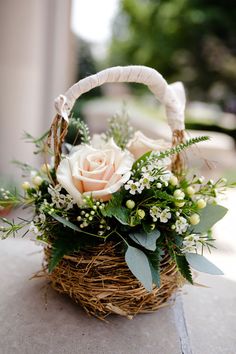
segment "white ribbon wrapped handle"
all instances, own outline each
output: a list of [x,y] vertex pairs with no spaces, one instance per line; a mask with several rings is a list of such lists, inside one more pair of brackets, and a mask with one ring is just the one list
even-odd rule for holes
[[58,96],[55,101],[55,106],[57,113],[67,121],[70,112],[76,100],[83,94],[98,86],[100,86],[105,83],[120,82],[130,82],[139,83],[147,85],[149,89],[160,102],[165,105],[168,123],[172,131],[179,130],[184,130],[184,118],[185,102],[186,102],[183,84],[179,82],[169,85],[159,72],[151,68],[143,66],[129,66],[121,67],[113,67],[103,70],[96,74],[83,79],[74,85],[63,95]]

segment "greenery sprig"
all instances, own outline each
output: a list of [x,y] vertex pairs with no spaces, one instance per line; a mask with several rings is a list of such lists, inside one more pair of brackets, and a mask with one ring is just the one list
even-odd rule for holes
[[109,126],[107,131],[105,134],[105,140],[107,141],[111,138],[113,138],[115,142],[121,149],[125,148],[128,142],[132,137],[134,133],[134,129],[133,128],[130,124],[129,117],[125,111],[123,111],[121,115],[119,114],[114,115],[109,121]]
[[192,138],[183,143],[180,144],[176,146],[161,152],[157,152],[153,151],[148,152],[135,161],[132,168],[133,172],[133,175],[139,174],[142,168],[151,163],[155,163],[155,162],[168,157],[181,153],[182,151],[187,149],[193,145],[206,141],[210,139],[208,136],[202,136],[200,137]]
[[78,143],[78,141],[83,144],[89,144],[91,141],[90,132],[88,126],[82,119],[78,118],[76,118],[72,116],[70,119],[68,131],[69,136],[72,135],[74,136],[72,143],[72,145],[74,145]]

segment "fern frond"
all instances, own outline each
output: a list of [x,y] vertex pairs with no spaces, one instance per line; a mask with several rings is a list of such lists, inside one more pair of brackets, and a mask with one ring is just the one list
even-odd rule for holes
[[91,140],[90,134],[88,126],[82,119],[78,118],[71,117],[70,119],[69,126],[69,133],[71,134],[73,133],[74,138],[73,145],[77,144],[77,140],[79,139],[81,144],[89,144]]

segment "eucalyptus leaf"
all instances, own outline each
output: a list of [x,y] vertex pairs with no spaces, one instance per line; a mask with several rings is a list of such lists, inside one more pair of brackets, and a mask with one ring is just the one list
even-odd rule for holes
[[195,226],[194,225],[193,232],[196,233],[204,233],[211,229],[214,224],[224,217],[228,210],[228,209],[222,206],[218,205],[214,205],[210,204],[212,205],[208,205],[203,209],[199,211],[200,221],[200,223]]
[[152,275],[148,259],[144,252],[134,247],[130,246],[128,246],[125,256],[125,259],[128,266],[130,270],[136,278],[140,281],[147,291],[151,292],[152,290]]
[[129,225],[129,212],[123,208],[123,210],[121,209],[120,211],[116,211],[113,215],[121,224],[125,225]]
[[158,230],[154,230],[153,232],[147,233],[142,232],[140,233],[130,233],[129,236],[134,242],[140,245],[146,249],[151,251],[155,251],[156,247],[156,241],[160,236],[161,235],[159,231]]
[[195,253],[186,253],[185,255],[187,260],[191,267],[197,270],[198,271],[214,275],[223,275],[224,273],[216,266],[203,256]]
[[53,218],[61,223],[66,226],[70,228],[75,231],[80,231],[80,228],[66,219],[54,213],[53,213],[51,214],[50,214]]

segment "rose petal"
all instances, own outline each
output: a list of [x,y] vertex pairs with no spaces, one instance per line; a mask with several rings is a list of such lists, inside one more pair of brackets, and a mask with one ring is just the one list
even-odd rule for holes
[[85,177],[81,175],[77,175],[72,177],[82,182],[83,186],[83,190],[84,192],[96,190],[99,190],[105,187],[108,181],[100,180],[98,178],[98,180]]
[[81,194],[74,185],[72,178],[71,170],[70,166],[70,162],[68,158],[64,158],[66,159],[61,160],[56,172],[58,182],[62,185],[65,190],[70,194],[76,203],[81,204],[82,204],[82,196]]
[[[90,192],[85,192],[84,195],[87,196],[91,196],[95,199],[101,199],[104,201],[109,200],[111,196],[114,193],[118,191],[121,187],[123,185],[129,180],[131,173],[132,172],[128,172],[113,184],[108,187],[101,190],[94,191]],[[104,199],[105,197],[106,199]],[[109,199],[107,199],[108,197]]]
[[142,132],[139,131],[135,132],[134,136],[129,142],[127,145],[127,148],[134,156],[137,159],[143,155],[144,154],[150,151],[161,151],[170,147],[170,144],[161,139],[154,140],[147,137],[142,133]]

